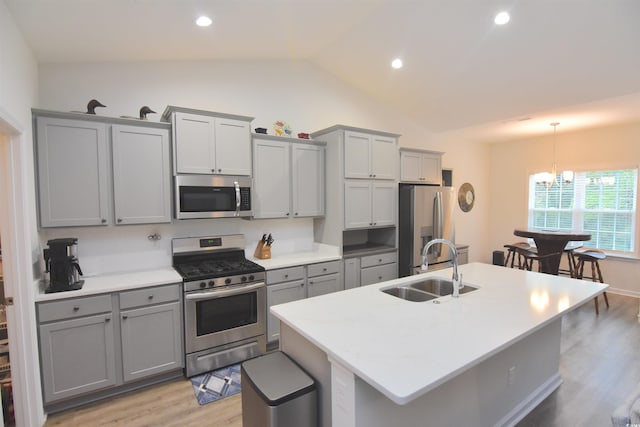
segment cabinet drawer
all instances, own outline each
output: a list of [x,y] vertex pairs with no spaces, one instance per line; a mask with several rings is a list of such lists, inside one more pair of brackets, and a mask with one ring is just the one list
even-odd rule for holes
[[339,260],[333,261],[320,263],[308,265],[307,270],[307,277],[313,277],[321,275],[337,273],[341,271],[341,261]]
[[145,288],[132,291],[122,292],[119,294],[120,302],[120,308],[125,309],[149,305],[153,305],[168,302],[180,300],[180,285],[178,284],[166,286]]
[[69,319],[102,313],[112,312],[111,294],[104,294],[95,296],[43,303],[39,303],[37,309],[38,309],[39,323],[64,319]]
[[304,266],[296,266],[294,267],[285,268],[274,270],[270,270],[266,272],[266,281],[267,285],[277,283],[300,279],[305,278]]
[[381,282],[391,280],[397,278],[397,263],[391,263],[362,269],[361,274],[361,285],[363,286]]
[[342,285],[341,274],[335,273],[333,274],[327,275],[309,279],[308,283],[307,292],[307,297],[312,297],[326,294],[330,293],[337,292],[344,289]]
[[361,258],[361,267],[364,268],[379,265],[397,262],[397,252],[388,252],[386,253],[377,254],[375,255],[365,256]]

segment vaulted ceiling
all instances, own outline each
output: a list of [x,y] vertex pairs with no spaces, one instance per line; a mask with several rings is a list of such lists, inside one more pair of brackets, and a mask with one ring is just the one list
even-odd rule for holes
[[[302,59],[312,61],[334,75],[409,116],[434,132],[464,132],[478,140],[493,141],[549,132],[549,122],[562,121],[561,131],[640,120],[640,0],[199,0],[4,0],[40,63],[67,62],[218,59]],[[210,15],[214,25],[203,29],[192,24],[199,14]],[[510,23],[498,27],[492,20],[499,11],[507,11],[511,17]],[[404,61],[403,69],[391,69],[390,62],[397,57]]]

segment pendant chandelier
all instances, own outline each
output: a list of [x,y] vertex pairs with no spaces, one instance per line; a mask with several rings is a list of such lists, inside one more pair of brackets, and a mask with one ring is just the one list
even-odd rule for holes
[[554,127],[553,154],[553,159],[552,168],[550,172],[542,172],[535,175],[535,180],[537,184],[545,185],[547,188],[551,188],[556,183],[559,187],[561,184],[568,185],[573,181],[574,173],[568,170],[562,171],[561,176],[561,182],[558,181],[558,173],[556,165],[556,127],[561,123],[557,122],[553,122],[549,124]]

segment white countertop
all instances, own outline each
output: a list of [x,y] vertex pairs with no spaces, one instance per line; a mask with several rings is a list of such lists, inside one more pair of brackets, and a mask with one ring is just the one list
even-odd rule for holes
[[[280,254],[272,253],[272,259],[259,259],[252,256],[249,259],[269,270],[294,266],[310,264],[329,261],[338,260],[342,258],[338,247],[324,244],[315,243],[312,249],[308,251]],[[245,251],[248,256],[249,251]]]
[[36,296],[35,301],[40,302],[92,295],[154,286],[182,282],[182,277],[171,267],[151,270],[127,272],[89,277],[83,277],[84,283],[82,289],[78,290],[45,294],[41,293]]
[[276,306],[270,308],[273,314],[326,353],[330,359],[339,363],[398,404],[404,405],[510,345],[592,298],[606,289],[607,285],[473,262],[459,267],[463,282],[481,288],[456,299],[448,296],[425,302],[406,301],[381,292],[381,288],[421,281],[428,275],[451,278],[452,268],[403,278]]

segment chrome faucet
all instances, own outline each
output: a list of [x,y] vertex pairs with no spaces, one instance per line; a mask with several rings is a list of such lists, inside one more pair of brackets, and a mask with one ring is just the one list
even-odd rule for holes
[[422,261],[421,270],[426,271],[428,270],[428,261],[427,254],[430,247],[434,244],[440,243],[441,244],[446,244],[449,248],[451,250],[453,262],[453,273],[452,277],[453,287],[453,292],[452,297],[456,298],[459,297],[459,290],[462,286],[461,284],[462,276],[458,274],[458,268],[457,251],[454,244],[450,241],[445,239],[433,239],[426,244],[423,250],[422,255]]

